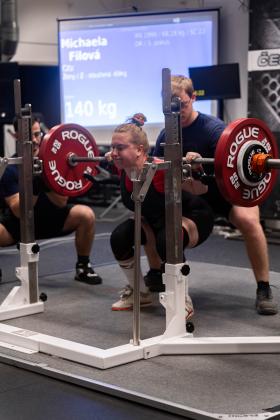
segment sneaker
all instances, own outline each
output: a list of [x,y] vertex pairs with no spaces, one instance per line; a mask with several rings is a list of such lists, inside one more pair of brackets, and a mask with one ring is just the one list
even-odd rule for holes
[[149,288],[150,292],[164,292],[165,290],[165,285],[163,284],[162,275],[162,271],[157,269],[150,269],[146,275],[144,277],[144,281],[146,286]]
[[78,264],[76,267],[76,273],[75,280],[78,281],[88,284],[93,285],[101,284],[102,283],[102,279],[99,275],[95,273],[90,263],[86,264],[88,265]]
[[186,319],[190,319],[194,314],[194,310],[192,300],[190,296],[188,294],[185,298],[185,317]]
[[[120,293],[120,299],[112,305],[112,310],[115,311],[128,310],[132,310],[133,308],[133,290],[128,284]],[[150,292],[146,293],[140,292],[140,307],[147,306],[151,304],[152,304],[152,298]]]
[[270,289],[270,285],[267,289],[257,289],[256,304],[256,309],[259,314],[264,315],[273,315],[278,313],[278,310],[277,303],[274,301],[271,288]]

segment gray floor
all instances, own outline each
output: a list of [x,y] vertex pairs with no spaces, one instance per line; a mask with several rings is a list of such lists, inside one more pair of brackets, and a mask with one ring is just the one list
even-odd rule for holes
[[[197,409],[212,413],[258,413],[280,405],[279,385],[280,355],[162,356],[117,367],[104,371],[41,354],[28,355],[1,348],[1,353],[19,357],[37,363],[43,363],[53,368],[118,386]],[[110,310],[111,305],[117,297],[123,282],[120,271],[113,261],[109,246],[109,237],[98,231],[93,253],[96,263],[96,269],[104,279],[103,285],[90,286],[73,282],[73,269],[69,263],[72,259],[71,250],[73,245],[70,237],[62,243],[42,243],[40,278],[40,290],[48,294],[45,313],[8,321],[5,323],[102,348],[107,348],[127,343],[131,337],[132,323],[131,313],[115,313]],[[280,316],[262,317],[256,314],[254,307],[255,287],[251,270],[245,267],[246,261],[245,254],[241,253],[239,260],[239,267],[200,261],[204,256],[206,244],[188,255],[191,268],[190,281],[190,290],[195,306],[195,336],[234,336],[279,335]],[[156,293],[154,305],[143,310],[141,318],[141,338],[152,337],[163,332],[165,324],[163,309],[158,302]],[[10,254],[1,255],[2,267],[4,275],[0,291],[0,295],[4,297],[14,284],[12,277],[6,278],[13,261],[17,256],[13,249],[9,249]],[[234,247],[242,248],[244,243],[237,241],[227,241],[220,237],[214,236],[209,240],[212,244],[208,259],[214,245],[221,258],[215,260],[222,263],[222,255]],[[271,282],[275,296],[279,299],[279,272],[271,271]],[[234,250],[228,256],[233,263],[238,258]],[[143,269],[146,270],[146,260],[142,258]],[[280,261],[274,261],[275,267]]]
[[[161,356],[120,366],[103,371],[43,354],[28,355],[0,347],[0,353],[70,373],[117,386],[211,413],[229,413],[233,414],[263,413],[267,410],[276,411],[280,403],[279,388],[280,354],[246,355]],[[8,324],[102,348],[107,348],[127,343],[132,336],[132,314],[127,312],[115,313],[110,309],[124,283],[119,269],[114,260],[109,243],[109,233],[117,223],[98,222],[95,242],[91,256],[97,271],[104,279],[103,285],[90,286],[73,282],[75,258],[72,236],[52,241],[41,241],[40,266],[40,291],[47,293],[48,297],[44,313],[7,321]],[[220,235],[213,234],[205,244],[188,252],[186,256],[191,266],[190,290],[195,306],[195,336],[279,336],[280,316],[264,317],[257,315],[254,308],[255,284],[242,241],[226,240]],[[165,326],[164,311],[154,294],[154,305],[141,312],[141,338],[148,338],[163,333]],[[1,300],[15,284],[14,268],[18,263],[18,251],[12,247],[0,251],[1,265],[3,275],[0,293]],[[271,282],[274,294],[280,302],[279,280],[280,264],[278,245],[270,244],[269,249],[271,264]],[[142,257],[143,272],[147,269],[146,259]]]
[[6,365],[0,363],[1,374],[0,395],[0,418],[4,420],[28,420],[32,419],[39,420],[53,419],[66,420],[102,420],[106,419],[121,420],[130,420],[132,411],[134,420],[143,420],[143,418],[148,418],[152,420],[175,420],[180,417],[145,406],[109,396],[71,384],[56,380],[15,367]]

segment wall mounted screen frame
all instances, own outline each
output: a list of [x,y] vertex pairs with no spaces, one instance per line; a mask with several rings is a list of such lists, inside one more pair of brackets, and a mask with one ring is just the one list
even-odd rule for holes
[[[161,84],[161,70],[165,67],[170,68],[173,74],[188,74],[188,68],[218,64],[219,9],[208,9],[204,10],[178,11],[159,13],[144,13],[102,16],[58,20],[58,33],[60,80],[60,99],[61,119],[63,123],[71,122],[83,125],[95,133],[99,143],[109,143],[108,135],[116,125],[122,123],[136,112],[143,112],[147,118],[146,128],[152,135],[150,140],[153,144],[156,135],[163,126],[164,117],[162,113]],[[202,112],[215,114],[216,110],[214,101],[204,101],[197,104],[196,109]]]
[[218,100],[223,99],[236,99],[241,97],[240,90],[240,86],[239,63],[230,63],[226,64],[202,67],[189,68],[189,76],[191,77],[197,92],[197,100],[203,100],[214,99]]

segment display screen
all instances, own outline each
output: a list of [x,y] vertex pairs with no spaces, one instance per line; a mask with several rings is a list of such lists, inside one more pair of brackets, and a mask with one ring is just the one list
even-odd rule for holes
[[230,63],[232,64],[227,64],[202,67],[193,68],[189,68],[189,74],[195,86],[197,95],[197,99],[205,100],[210,99],[231,99],[240,98],[240,88],[239,65],[238,63]]
[[[162,68],[170,68],[172,74],[181,74],[188,75],[188,68],[217,64],[218,24],[218,10],[204,11],[140,14],[117,16],[109,16],[63,20],[58,21],[61,111],[62,123],[74,122],[86,127],[99,128],[106,128],[118,125],[137,112],[143,112],[147,118],[147,124],[156,127],[162,126],[164,118],[162,111]],[[197,109],[211,114],[211,101],[199,102]]]

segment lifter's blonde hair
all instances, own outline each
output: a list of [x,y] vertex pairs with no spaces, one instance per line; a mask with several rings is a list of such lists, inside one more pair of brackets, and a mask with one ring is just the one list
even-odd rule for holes
[[131,138],[130,142],[135,145],[138,146],[142,145],[143,147],[144,152],[147,154],[149,150],[149,144],[146,132],[140,127],[139,127],[134,124],[121,124],[115,128],[114,133],[129,133]]
[[179,96],[182,91],[182,90],[191,98],[194,93],[194,89],[193,84],[191,79],[185,76],[181,75],[173,75],[175,76],[171,76],[171,86],[172,94],[178,96]]

